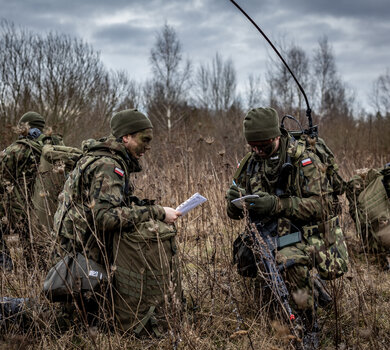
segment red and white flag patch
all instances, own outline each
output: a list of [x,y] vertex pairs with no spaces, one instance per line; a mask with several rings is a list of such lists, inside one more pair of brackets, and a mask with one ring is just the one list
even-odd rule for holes
[[122,177],[124,176],[124,171],[121,169],[117,167],[115,167],[114,172]]
[[306,166],[312,164],[312,162],[311,158],[307,158],[301,161],[302,165],[302,166]]

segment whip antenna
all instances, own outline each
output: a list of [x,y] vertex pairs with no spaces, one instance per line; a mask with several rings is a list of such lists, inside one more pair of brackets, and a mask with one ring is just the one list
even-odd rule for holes
[[267,41],[276,53],[283,63],[288,70],[295,81],[304,97],[307,108],[306,111],[306,115],[308,119],[309,127],[305,132],[311,137],[317,137],[318,132],[317,130],[317,126],[313,126],[311,114],[311,109],[306,95],[304,90],[286,62],[277,49],[266,35],[262,30],[246,12],[233,0],[230,0],[241,12],[255,27]]

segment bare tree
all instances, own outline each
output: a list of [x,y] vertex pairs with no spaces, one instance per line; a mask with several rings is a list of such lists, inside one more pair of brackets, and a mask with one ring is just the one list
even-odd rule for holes
[[247,109],[255,108],[259,106],[260,103],[261,105],[263,98],[262,100],[261,81],[260,76],[255,76],[251,73],[248,77],[246,89],[245,88],[246,103]]
[[82,123],[86,123],[92,119],[96,126],[106,127],[110,117],[117,108],[138,106],[141,102],[141,88],[123,72],[108,71],[101,62],[99,53],[94,50],[91,46],[79,39],[70,37],[62,34],[52,33],[42,36],[16,27],[11,23],[4,21],[0,23],[0,122],[3,130],[6,124],[15,124],[22,114],[28,110],[35,110],[45,116],[49,125],[58,125],[65,136],[74,132],[76,124],[80,128]]
[[[303,97],[298,86],[285,66],[282,62],[272,59],[273,63],[267,73],[267,77],[269,85],[269,89],[270,103],[286,111],[295,111],[296,116],[300,116],[302,110],[305,106]],[[310,79],[309,60],[304,50],[293,44],[289,49],[280,49],[288,65],[306,92],[310,88]],[[300,119],[305,118],[302,115]]]
[[155,45],[151,50],[150,55],[150,60],[152,71],[154,75],[152,80],[146,83],[145,88],[145,98],[150,117],[162,127],[170,131],[180,123],[185,117],[182,107],[185,101],[190,83],[191,71],[191,64],[189,60],[183,61],[181,44],[174,29],[166,23],[161,31],[157,34]]
[[226,111],[237,101],[236,90],[237,83],[236,78],[236,71],[233,63],[231,59],[224,61],[218,52],[212,60],[211,66],[203,64],[200,65],[197,71],[195,83],[196,83],[197,99],[198,104],[200,107],[212,109],[216,112]]
[[375,108],[376,112],[384,116],[390,116],[390,72],[387,68],[386,72],[378,77],[373,84],[372,91],[370,95],[371,105]]
[[24,30],[17,31],[15,27],[12,23],[5,21],[1,21],[0,26],[0,117],[2,128],[8,124],[14,124],[17,119],[20,118],[21,113],[27,109],[34,107],[29,86],[31,77],[31,69],[33,52],[32,48],[34,39],[34,34]]
[[313,56],[313,78],[315,83],[318,108],[319,112],[322,117],[341,116],[349,116],[353,103],[353,95],[349,93],[347,86],[342,81],[337,72],[335,60],[331,45],[330,45],[326,36],[324,36],[319,41],[319,45]]

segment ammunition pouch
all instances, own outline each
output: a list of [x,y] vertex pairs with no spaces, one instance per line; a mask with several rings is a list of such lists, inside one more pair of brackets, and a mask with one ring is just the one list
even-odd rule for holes
[[339,223],[339,218],[336,216],[329,220],[313,225],[307,225],[303,227],[303,235],[308,244],[308,253],[312,259],[312,265],[316,267],[321,278],[327,280],[331,280],[342,276],[348,269],[348,253],[346,244],[342,230]]

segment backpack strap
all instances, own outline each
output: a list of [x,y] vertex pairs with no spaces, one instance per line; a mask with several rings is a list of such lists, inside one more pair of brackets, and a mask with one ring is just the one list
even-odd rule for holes
[[252,154],[252,152],[248,152],[240,162],[239,161],[238,167],[233,177],[233,180],[237,182],[237,181],[240,177],[244,170],[246,169],[247,165],[248,162]]

